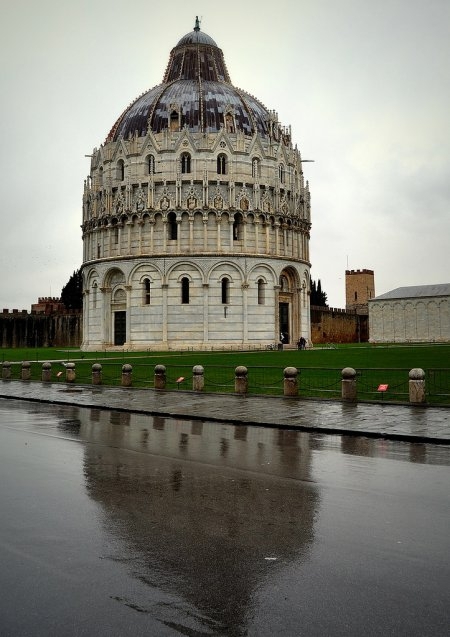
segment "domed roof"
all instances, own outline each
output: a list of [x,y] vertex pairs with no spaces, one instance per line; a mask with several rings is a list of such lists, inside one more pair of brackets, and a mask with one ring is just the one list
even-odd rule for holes
[[168,65],[162,83],[137,98],[122,114],[109,133],[106,142],[112,142],[122,138],[128,138],[136,133],[140,136],[146,135],[149,130],[158,133],[170,127],[171,120],[176,119],[181,129],[186,126],[191,132],[219,132],[222,127],[231,132],[241,131],[248,136],[257,132],[266,137],[269,133],[269,112],[257,99],[244,91],[233,86],[227,70],[222,51],[210,36],[200,31],[199,21],[197,17],[194,30],[181,38],[170,54]]

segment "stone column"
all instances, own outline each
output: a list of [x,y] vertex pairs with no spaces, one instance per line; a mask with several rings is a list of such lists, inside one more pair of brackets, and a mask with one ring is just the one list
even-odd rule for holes
[[132,385],[132,366],[129,364],[124,364],[122,367],[121,385],[124,387],[131,387]]
[[22,364],[21,375],[21,379],[24,380],[30,380],[31,376],[31,363],[27,361],[23,361]]
[[52,367],[50,362],[44,362],[42,365],[42,381],[45,382],[51,382],[51,367]]
[[72,383],[75,381],[76,377],[75,367],[75,363],[67,363],[65,367],[66,367],[66,382]]
[[102,383],[102,365],[98,363],[96,363],[92,365],[92,384],[95,385],[101,385]]
[[419,368],[412,368],[409,373],[409,399],[410,403],[415,404],[422,404],[426,402],[425,385],[425,373],[423,369]]
[[235,370],[235,392],[240,394],[244,394],[248,393],[248,369],[244,366],[238,366]]
[[286,367],[284,370],[284,396],[298,396],[298,372],[297,368],[293,367]]
[[11,363],[7,361],[4,361],[2,367],[2,379],[5,380],[9,380],[11,377]]
[[355,402],[357,399],[357,393],[356,372],[353,368],[347,367],[341,371],[342,377],[341,386],[342,400],[350,402]]
[[204,387],[204,370],[203,366],[199,365],[197,365],[193,367],[193,390],[196,391],[203,391]]
[[154,373],[154,389],[166,389],[166,367],[160,364],[155,366]]

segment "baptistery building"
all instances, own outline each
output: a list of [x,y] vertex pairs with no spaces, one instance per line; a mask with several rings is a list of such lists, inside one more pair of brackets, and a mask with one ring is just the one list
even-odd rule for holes
[[142,94],[127,107],[113,125],[103,144],[92,152],[90,174],[85,183],[83,198],[83,350],[126,348],[132,350],[263,348],[281,340],[291,345],[301,337],[310,338],[310,264],[309,260],[310,198],[308,183],[304,181],[301,154],[292,140],[290,127],[280,125],[276,111],[267,109],[257,98],[232,84],[221,49],[212,38],[200,30],[198,19],[192,31],[180,39],[171,52],[162,83]]

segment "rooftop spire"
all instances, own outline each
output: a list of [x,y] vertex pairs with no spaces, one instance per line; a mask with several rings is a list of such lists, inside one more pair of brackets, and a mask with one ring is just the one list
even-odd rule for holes
[[200,22],[198,16],[196,16],[196,18],[194,30],[195,31],[197,32],[200,31]]

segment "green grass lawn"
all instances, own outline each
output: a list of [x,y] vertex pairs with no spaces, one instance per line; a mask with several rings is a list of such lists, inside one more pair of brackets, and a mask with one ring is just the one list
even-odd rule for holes
[[[122,364],[129,363],[133,368],[133,387],[153,387],[155,365],[162,364],[167,368],[167,389],[192,389],[192,366],[201,364],[205,370],[205,391],[234,392],[234,371],[237,365],[245,365],[249,371],[249,393],[283,394],[283,371],[285,367],[292,366],[298,368],[301,394],[309,397],[340,398],[341,370],[345,367],[353,367],[358,373],[358,394],[362,399],[407,400],[408,392],[408,373],[411,368],[420,367],[426,371],[431,402],[449,402],[450,386],[450,345],[440,344],[394,345],[361,345],[340,345],[335,348],[318,347],[306,351],[290,350],[279,351],[227,352],[82,352],[76,349],[48,348],[2,349],[2,360],[13,362],[12,378],[20,378],[20,362],[26,360],[32,364],[32,380],[40,380],[43,361],[52,361],[52,380],[65,382],[65,370],[61,362],[74,362],[76,366],[77,383],[91,384],[92,363],[102,363],[104,384],[118,385],[121,381]],[[377,390],[381,383],[389,384],[389,391],[382,396]],[[184,380],[176,383],[181,376]]]

